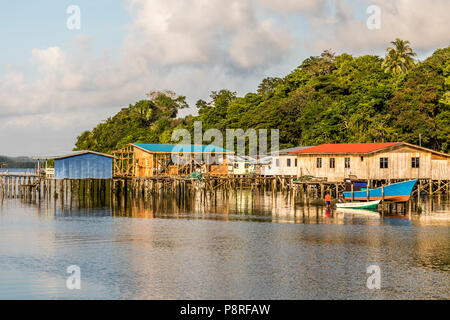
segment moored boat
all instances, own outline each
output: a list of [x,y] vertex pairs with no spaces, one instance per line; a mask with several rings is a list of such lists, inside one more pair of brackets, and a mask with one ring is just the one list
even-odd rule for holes
[[342,208],[338,208],[336,211],[337,214],[350,215],[364,216],[369,217],[373,217],[378,219],[382,217],[380,215],[377,211],[364,209],[354,209]]
[[374,189],[353,192],[344,192],[343,195],[346,200],[366,201],[381,200],[386,200],[396,202],[405,202],[409,200],[413,189],[418,180],[414,178],[414,180],[407,181],[393,184]]
[[341,203],[337,203],[336,206],[337,208],[354,209],[376,209],[379,204],[382,201],[380,200],[374,200],[376,201],[360,202],[353,202]]

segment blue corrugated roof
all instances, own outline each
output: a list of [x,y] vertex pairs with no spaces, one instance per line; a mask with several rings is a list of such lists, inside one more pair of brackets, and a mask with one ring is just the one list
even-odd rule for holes
[[191,145],[175,144],[177,145],[171,144],[146,144],[134,143],[133,145],[150,152],[164,152],[171,153],[172,151],[179,152],[192,152],[215,153],[233,153],[233,152],[216,146],[210,145]]
[[107,154],[97,152],[88,150],[81,150],[83,151],[78,151],[71,154],[64,155],[60,156],[52,157],[52,159],[57,160],[66,158],[73,157],[86,154],[94,154],[105,157],[114,158],[114,156]]

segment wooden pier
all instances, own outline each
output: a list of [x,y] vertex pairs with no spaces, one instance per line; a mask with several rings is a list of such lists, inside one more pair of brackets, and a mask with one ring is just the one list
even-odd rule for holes
[[95,191],[119,196],[128,195],[135,197],[144,197],[161,192],[174,192],[187,193],[197,191],[203,191],[212,192],[220,190],[229,191],[244,189],[272,191],[296,191],[299,195],[307,197],[321,197],[326,192],[330,192],[336,197],[340,196],[344,190],[344,183],[318,183],[310,182],[302,184],[296,184],[293,177],[268,177],[253,175],[231,176],[206,176],[201,179],[164,176],[159,177],[137,178],[95,179],[65,179],[61,180],[49,179],[36,175],[2,174],[0,178],[0,196],[11,198],[33,198],[37,199],[51,197],[59,198],[68,193],[83,194],[91,194]]
[[[145,201],[156,195],[170,194],[179,199],[187,197],[194,197],[199,193],[204,196],[220,192],[226,194],[240,190],[246,190],[268,192],[289,192],[296,203],[314,203],[321,204],[326,194],[329,193],[333,199],[342,198],[342,194],[345,190],[345,182],[310,181],[298,183],[294,183],[294,177],[271,177],[254,175],[236,176],[206,176],[201,179],[165,176],[159,177],[137,178],[99,179],[72,179],[56,180],[30,174],[0,174],[0,198],[18,198],[36,202],[45,200],[58,199],[63,203],[77,203],[81,206],[109,205],[118,199],[141,199]],[[436,181],[429,179],[421,179],[413,191],[412,198],[408,203],[398,204],[384,202],[381,207],[390,213],[394,208],[398,211],[399,204],[403,213],[420,208],[421,199],[425,196],[430,196],[438,194],[450,194],[450,181]],[[368,185],[373,188],[400,181],[368,181]]]

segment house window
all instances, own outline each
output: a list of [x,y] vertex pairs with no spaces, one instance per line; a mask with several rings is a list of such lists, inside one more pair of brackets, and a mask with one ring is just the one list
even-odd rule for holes
[[291,167],[291,159],[287,159],[287,167]]
[[380,158],[380,168],[383,169],[387,169],[388,167],[388,158]]
[[350,158],[345,158],[345,168],[348,169],[350,168]]
[[317,158],[316,160],[316,164],[317,168],[322,168],[322,158]]
[[420,168],[420,159],[417,157],[413,157],[412,160],[412,168]]
[[234,163],[234,169],[239,169],[239,164],[238,163]]
[[276,159],[276,167],[279,167],[279,159]]
[[299,166],[298,165],[297,158],[295,158],[294,164],[295,162],[295,167]]
[[330,168],[333,169],[335,168],[335,158],[330,158]]

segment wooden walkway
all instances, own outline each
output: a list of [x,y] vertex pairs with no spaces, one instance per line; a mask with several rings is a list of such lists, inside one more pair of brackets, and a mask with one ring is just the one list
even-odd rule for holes
[[[55,198],[65,199],[75,197],[82,198],[99,197],[104,198],[127,197],[149,199],[151,195],[169,193],[179,195],[184,197],[199,192],[209,193],[220,192],[231,192],[245,189],[253,191],[292,192],[295,197],[309,199],[323,199],[326,193],[330,193],[333,199],[342,198],[342,194],[345,190],[345,182],[310,181],[299,183],[294,183],[295,177],[267,177],[254,175],[238,176],[207,176],[201,179],[189,179],[182,177],[171,177],[167,176],[147,178],[107,179],[70,179],[60,180],[41,178],[36,175],[12,174],[0,174],[0,198],[24,198],[36,200]],[[418,198],[428,195],[441,194],[450,194],[450,181],[435,181],[422,179],[416,186],[413,192],[413,197]],[[385,181],[372,182],[371,187],[377,187],[384,183],[389,184]]]

